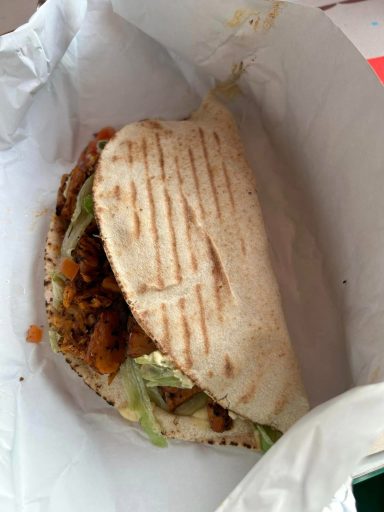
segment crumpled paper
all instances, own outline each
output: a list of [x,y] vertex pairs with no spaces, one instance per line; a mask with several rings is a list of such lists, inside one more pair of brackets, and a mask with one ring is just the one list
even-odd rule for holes
[[[365,61],[335,26],[321,12],[300,6],[262,0],[244,2],[144,0],[49,0],[25,26],[0,38],[0,184],[0,236],[2,241],[0,379],[0,510],[33,512],[102,511],[204,511],[317,512],[326,505],[384,428],[383,342],[384,305],[383,167],[382,144],[384,100],[381,87]],[[213,84],[241,70],[240,93],[228,102],[240,126],[250,164],[257,174],[260,197],[290,333],[301,364],[313,411],[299,422],[264,457],[244,451],[172,442],[166,451],[153,448],[138,429],[130,426],[86,387],[46,343],[36,347],[25,344],[25,330],[30,323],[46,324],[42,296],[44,240],[61,173],[69,170],[92,133],[107,124],[119,127],[134,120],[152,117],[181,119],[190,113]]]
[[336,493],[330,504],[324,508],[322,512],[357,512],[356,503],[353,492],[352,485],[352,480],[350,477],[348,480]]

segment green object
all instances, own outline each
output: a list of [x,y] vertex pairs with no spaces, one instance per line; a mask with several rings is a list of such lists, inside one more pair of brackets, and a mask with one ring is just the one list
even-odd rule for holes
[[164,400],[157,387],[147,387],[147,391],[150,399],[153,403],[162,409],[168,412],[168,408],[165,401]]
[[94,217],[93,212],[92,187],[93,185],[94,175],[91,175],[84,183],[77,197],[76,206],[69,226],[65,234],[61,249],[61,253],[62,257],[70,258],[72,257],[72,253],[76,247],[78,242],[88,226],[92,221]]
[[104,149],[106,144],[107,144],[108,140],[103,139],[103,140],[98,141],[97,143],[97,147],[99,154]]
[[262,452],[267,452],[273,445],[282,435],[282,433],[270,426],[255,424],[255,427],[258,432],[260,437],[261,447]]
[[155,351],[150,354],[142,356],[135,359],[135,361],[140,367],[141,374],[146,383],[146,387],[169,386],[180,388],[191,389],[194,384],[190,379],[179,370],[175,368],[172,362],[158,351]]
[[189,399],[174,410],[175,414],[185,416],[189,416],[193,414],[207,405],[209,398],[204,392],[201,392],[196,394]]
[[60,338],[60,336],[55,330],[51,329],[49,331],[49,339],[52,351],[56,353],[60,352],[59,351],[59,347],[58,342]]
[[94,215],[93,200],[92,194],[88,194],[88,195],[84,197],[83,202],[83,207],[86,212],[91,215]]
[[160,428],[154,416],[151,402],[147,390],[140,372],[138,366],[133,359],[128,356],[120,368],[120,375],[127,400],[128,408],[138,415],[140,424],[152,443],[157,446],[162,447],[168,446],[166,439],[161,433]]
[[358,512],[384,512],[384,467],[383,467],[369,473],[356,478],[353,481],[353,492],[356,502],[356,507]]
[[59,309],[61,307],[63,299],[64,283],[64,279],[61,278],[59,274],[55,272],[51,275],[52,287],[52,291],[53,299],[52,304],[55,309]]

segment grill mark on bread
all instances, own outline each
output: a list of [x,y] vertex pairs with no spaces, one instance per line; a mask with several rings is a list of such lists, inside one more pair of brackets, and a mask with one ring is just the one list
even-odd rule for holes
[[225,358],[224,372],[226,377],[228,378],[232,378],[234,375],[234,367],[232,362],[228,354],[226,352],[224,360]]
[[140,284],[137,288],[137,293],[141,295],[147,292],[148,291],[148,287],[146,283],[144,283]]
[[163,150],[161,144],[160,138],[158,133],[155,134],[156,139],[156,143],[159,155],[159,161],[161,172],[161,177],[163,182],[165,182],[165,176],[164,161],[164,157]]
[[120,200],[121,198],[121,190],[119,185],[115,185],[114,190],[114,195],[115,199]]
[[165,303],[162,303],[161,306],[163,323],[164,327],[163,331],[164,333],[164,337],[167,339],[169,339],[169,333],[170,335],[169,326],[169,322],[167,314],[167,308]]
[[216,131],[215,133],[214,131],[214,138],[216,142],[218,150],[218,152],[221,158],[222,162],[222,167],[226,185],[228,192],[230,201],[233,211],[235,211],[235,204],[231,183],[229,177],[229,175],[223,156],[221,152],[221,141],[219,136]]
[[142,140],[142,148],[144,164],[146,181],[146,188],[149,204],[151,224],[151,231],[154,241],[155,249],[156,253],[157,281],[159,288],[164,288],[164,282],[161,273],[162,268],[161,261],[160,249],[159,240],[159,235],[155,215],[155,207],[152,187],[151,180],[149,176],[148,160],[147,149],[147,143],[145,137]]
[[128,150],[128,163],[131,167],[133,163],[132,152],[132,141],[128,140],[126,144],[127,144]]
[[[136,240],[140,237],[141,227],[140,221],[140,217],[137,211],[137,190],[136,185],[132,179],[130,181],[130,197],[132,206],[133,216],[133,234]],[[128,165],[132,168],[133,160],[132,153],[133,145],[132,141],[128,140],[126,143],[127,149],[127,153]]]
[[137,212],[137,191],[136,186],[133,180],[130,180],[130,195],[132,204],[133,218],[133,233],[135,238],[137,239],[140,237],[141,227],[140,222],[140,218]]
[[225,181],[228,190],[230,201],[233,211],[235,211],[235,203],[231,186],[231,181],[230,183],[229,175],[225,161],[223,160],[222,164]]
[[205,162],[208,173],[210,183],[211,187],[217,214],[218,218],[221,219],[221,211],[218,198],[218,193],[214,179],[213,170],[209,161],[204,132],[200,126],[199,128],[199,134],[203,152]]
[[168,352],[171,350],[169,350],[170,344],[169,346],[170,340],[170,336],[169,321],[168,316],[167,307],[165,303],[161,303],[161,314],[164,337],[163,340],[163,344]]
[[176,235],[174,223],[172,222],[173,216],[173,210],[172,201],[167,189],[165,187],[166,208],[167,212],[167,216],[169,220],[170,229],[172,242],[172,250],[174,258],[175,264],[175,274],[176,282],[179,284],[182,280],[180,260],[177,248]]
[[176,282],[179,284],[182,280],[180,259],[178,253],[176,237],[175,226],[173,220],[173,207],[171,197],[170,197],[166,183],[166,179],[164,163],[164,154],[159,133],[155,133],[157,147],[159,155],[159,162],[161,170],[161,177],[163,184],[165,200],[165,206],[167,219],[171,241],[174,262],[175,264],[175,268],[174,270]]
[[188,152],[189,158],[191,166],[193,179],[194,180],[194,184],[196,188],[199,205],[200,210],[202,215],[202,218],[205,219],[206,215],[205,209],[204,206],[201,195],[200,185],[197,173],[194,154],[192,149],[190,148],[189,147]]
[[200,326],[204,341],[204,348],[205,354],[209,354],[210,345],[206,320],[206,316],[202,297],[201,288],[201,284],[199,283],[195,285],[195,289],[197,297],[199,308],[199,314]]
[[[219,136],[215,130],[213,135],[217,145],[218,152],[221,158],[222,162],[222,167],[225,181],[227,189],[229,196],[230,202],[233,212],[237,211],[236,210],[234,197],[227,167],[221,152],[221,141]],[[246,249],[243,237],[240,237],[240,245],[242,254],[245,256],[246,252]]]
[[287,394],[285,390],[282,395],[277,401],[275,405],[273,410],[273,414],[277,416],[283,409],[285,404],[287,403]]
[[246,253],[246,248],[245,243],[243,238],[241,236],[240,240],[241,250],[243,255],[247,254]]
[[181,297],[178,302],[178,306],[182,323],[183,329],[184,352],[185,356],[185,363],[187,368],[191,367],[193,363],[191,351],[191,332],[186,315],[185,308],[185,298]]
[[142,122],[144,123],[146,127],[156,130],[163,130],[164,128],[160,122],[156,120],[149,119]]
[[256,382],[256,380],[253,381],[247,391],[240,397],[239,402],[245,404],[249,402],[251,400],[255,393],[257,386],[258,382],[260,379],[259,377]]
[[188,209],[187,201],[183,192],[183,180],[180,173],[179,162],[177,154],[175,157],[175,164],[178,187],[178,190],[180,194],[182,202],[183,218],[187,235],[189,253],[191,262],[192,269],[195,273],[197,269],[197,262],[194,248],[192,243],[191,226],[191,221]]
[[215,248],[211,239],[207,235],[206,240],[207,246],[211,262],[213,267],[212,270],[212,274],[214,281],[214,286],[215,298],[219,319],[221,321],[223,320],[222,311],[223,306],[221,296],[221,290],[224,283],[227,283],[227,278],[223,270],[221,262],[218,256]]

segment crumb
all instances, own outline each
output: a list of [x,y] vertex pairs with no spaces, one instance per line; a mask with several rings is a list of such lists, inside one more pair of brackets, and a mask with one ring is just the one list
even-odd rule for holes
[[49,209],[48,208],[44,208],[40,210],[39,210],[34,213],[34,216],[37,218],[48,214],[49,213]]
[[20,382],[24,381],[24,377],[22,376],[20,376],[19,379]]

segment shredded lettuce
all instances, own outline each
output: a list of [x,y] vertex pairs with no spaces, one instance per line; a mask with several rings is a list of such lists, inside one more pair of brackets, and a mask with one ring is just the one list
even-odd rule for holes
[[97,149],[100,154],[102,150],[103,150],[108,142],[109,139],[104,139],[97,142]]
[[139,422],[140,418],[137,412],[130,409],[126,402],[118,408],[120,414],[126,419],[133,422]]
[[147,391],[150,399],[156,405],[164,410],[168,411],[168,408],[166,403],[157,387],[147,387]]
[[91,215],[94,215],[93,204],[93,199],[92,194],[89,194],[85,196],[83,200],[83,207],[86,212]]
[[54,272],[51,276],[52,286],[52,290],[53,300],[52,304],[55,309],[59,309],[61,307],[63,298],[64,285],[64,281],[62,278],[59,273]]
[[138,413],[139,421],[143,429],[147,434],[151,442],[155,445],[164,448],[167,444],[165,437],[161,434],[160,427],[154,416],[151,402],[147,390],[140,372],[138,366],[133,359],[128,356],[120,368],[120,376],[126,396],[129,409]]
[[61,249],[61,253],[62,257],[71,258],[74,250],[79,240],[88,226],[92,221],[94,217],[93,212],[93,205],[92,190],[94,175],[92,174],[84,183],[78,195],[75,210],[72,217],[71,222],[65,234]]
[[140,370],[142,378],[146,381],[146,384],[148,388],[160,386],[170,386],[178,388],[184,388],[191,389],[194,385],[190,383],[188,378],[184,378],[174,374],[173,370],[152,365],[141,365]]
[[259,434],[260,439],[261,449],[264,453],[268,451],[282,435],[282,433],[270,426],[255,424],[256,429]]
[[51,329],[49,331],[49,339],[52,351],[56,353],[60,352],[59,351],[59,347],[58,342],[60,338],[60,336],[55,330]]
[[185,416],[190,416],[207,405],[209,398],[204,392],[201,392],[196,394],[176,408],[174,412],[178,415]]
[[93,174],[87,178],[83,184],[78,194],[75,208],[74,212],[72,216],[71,223],[75,222],[84,210],[84,200],[86,200],[87,196],[92,195],[92,190],[94,179],[94,174]]
[[142,356],[135,359],[135,362],[139,365],[142,378],[146,381],[147,387],[168,386],[190,389],[194,386],[193,382],[179,370],[175,368],[171,361],[165,356],[158,351],[155,351],[150,354]]

